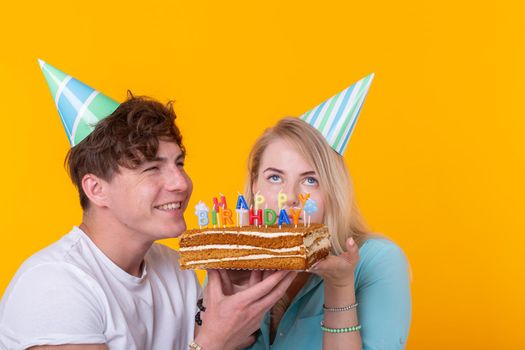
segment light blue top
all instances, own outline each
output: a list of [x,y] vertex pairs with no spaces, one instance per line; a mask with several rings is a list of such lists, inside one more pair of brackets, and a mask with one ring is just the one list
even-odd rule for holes
[[[363,350],[377,350],[404,349],[408,334],[411,318],[411,305],[409,269],[408,261],[400,248],[393,242],[383,238],[369,238],[359,249],[360,259],[355,271],[355,284],[359,321],[362,326],[361,333],[363,345]],[[306,284],[295,297],[280,321],[274,342],[270,347],[269,341],[270,315],[266,314],[261,324],[261,332],[255,344],[248,349],[266,349],[278,350],[285,349],[322,349],[322,341],[323,333],[320,328],[320,323],[323,318],[324,288],[322,279],[315,275],[311,275]],[[344,327],[353,325],[340,325]]]

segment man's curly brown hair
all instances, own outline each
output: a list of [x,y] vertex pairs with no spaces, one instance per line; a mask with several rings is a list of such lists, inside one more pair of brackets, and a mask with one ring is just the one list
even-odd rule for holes
[[153,160],[156,156],[159,144],[159,140],[176,142],[185,155],[185,149],[182,143],[182,136],[175,123],[176,115],[173,109],[173,101],[169,102],[165,105],[148,97],[134,96],[128,91],[128,99],[124,102],[109,116],[96,124],[94,131],[78,144],[70,149],[65,160],[71,180],[78,189],[82,209],[86,211],[89,207],[89,200],[82,188],[82,179],[87,174],[92,174],[110,182],[112,178],[119,170],[119,166],[134,169],[146,161]]

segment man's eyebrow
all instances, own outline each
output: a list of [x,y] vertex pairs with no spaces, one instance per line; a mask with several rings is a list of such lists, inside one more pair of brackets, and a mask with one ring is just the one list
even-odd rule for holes
[[[166,157],[161,156],[157,156],[147,161],[150,162],[164,162],[168,161],[168,158]],[[185,155],[184,153],[180,153],[175,159],[176,162],[182,159],[182,160],[185,159]]]
[[281,170],[276,168],[270,167],[268,168],[266,168],[263,172],[271,171],[276,172],[280,174],[284,174],[285,173]]

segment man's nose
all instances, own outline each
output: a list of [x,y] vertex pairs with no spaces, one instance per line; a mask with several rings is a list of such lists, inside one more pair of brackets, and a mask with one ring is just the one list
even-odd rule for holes
[[165,188],[169,191],[187,191],[190,186],[190,180],[183,170],[175,166],[168,170],[165,177]]

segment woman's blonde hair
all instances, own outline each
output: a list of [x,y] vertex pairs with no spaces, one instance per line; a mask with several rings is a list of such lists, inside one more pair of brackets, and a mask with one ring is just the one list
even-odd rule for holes
[[345,251],[347,238],[353,237],[359,246],[363,243],[369,231],[356,205],[353,194],[353,186],[346,166],[343,157],[330,147],[320,132],[305,122],[297,118],[283,118],[275,126],[266,130],[255,143],[248,158],[248,177],[245,188],[246,199],[251,202],[253,198],[253,184],[258,180],[259,168],[263,154],[269,144],[276,139],[282,139],[297,147],[298,150],[313,167],[318,177],[321,191],[324,195],[325,208],[324,213],[324,221],[332,235],[332,249],[334,254],[338,255]]

